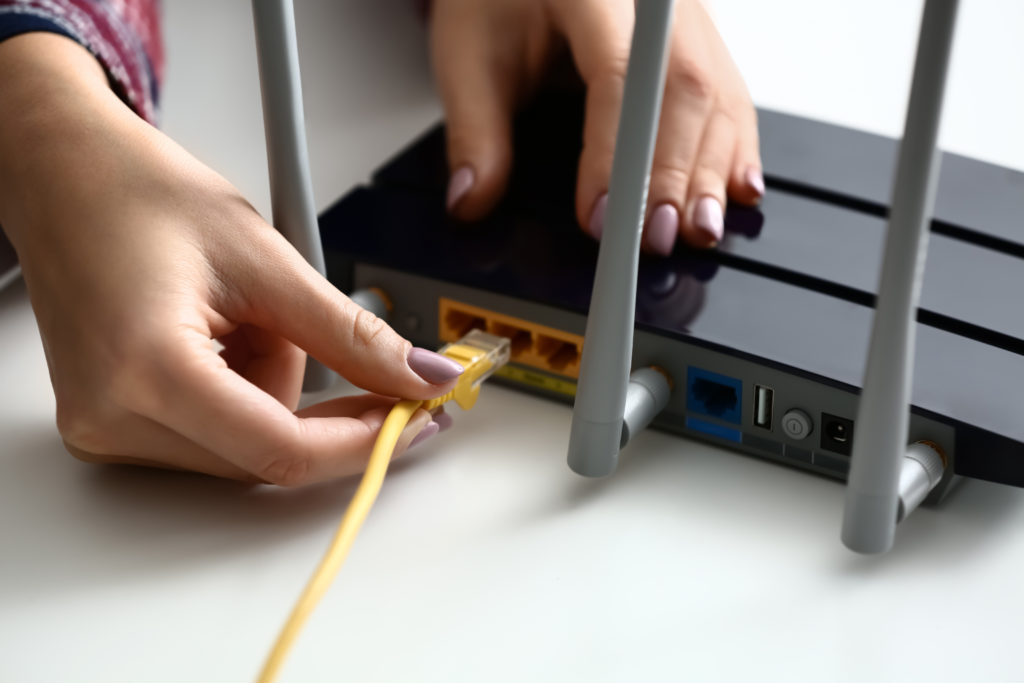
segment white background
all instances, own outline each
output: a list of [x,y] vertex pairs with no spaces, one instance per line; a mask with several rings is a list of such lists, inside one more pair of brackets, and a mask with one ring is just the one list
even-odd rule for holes
[[[655,432],[639,435],[615,478],[592,483],[569,473],[564,461],[569,422],[568,408],[492,386],[471,414],[455,414],[456,426],[395,467],[339,581],[313,616],[286,665],[283,680],[442,681],[1022,680],[1019,637],[1024,616],[1024,491],[968,481],[938,510],[919,510],[901,528],[896,548],[885,557],[863,558],[845,551],[838,539],[843,489],[835,482]],[[45,364],[23,284],[0,294],[0,681],[244,681],[253,678],[298,592],[319,558],[354,486],[350,481],[295,491],[252,488],[192,475],[83,465],[65,454],[53,427],[53,404]],[[893,135],[900,131],[920,2],[719,1],[715,16],[759,104]],[[441,115],[425,58],[425,32],[406,0],[324,2],[297,2],[316,201],[324,207]],[[269,216],[259,95],[248,2],[166,1],[169,70],[165,99],[165,130],[239,186]],[[1024,169],[1023,3],[971,0],[962,9],[941,141],[948,149]]]

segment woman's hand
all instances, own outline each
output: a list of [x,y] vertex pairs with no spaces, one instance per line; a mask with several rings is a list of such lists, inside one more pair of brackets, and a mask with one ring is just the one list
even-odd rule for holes
[[[449,391],[462,368],[432,352],[413,348],[382,321],[356,306],[312,269],[286,241],[226,181],[140,119],[115,97],[95,59],[71,40],[48,34],[29,34],[0,43],[0,222],[17,249],[39,326],[56,396],[58,427],[70,452],[87,461],[141,463],[294,486],[360,472],[394,396],[423,399]],[[336,399],[294,413],[299,398],[305,350],[374,395]],[[399,452],[422,430],[437,430],[429,414],[420,410],[402,436]]]
[[[567,45],[587,88],[586,115],[576,197],[578,223],[593,237],[600,239],[634,16],[634,0],[434,0],[431,19],[433,61],[448,119],[448,154],[451,171],[448,199],[449,210],[462,219],[477,219],[491,209],[502,195],[512,164],[511,122],[516,106],[537,86],[549,64]],[[765,192],[758,149],[756,115],[744,82],[699,0],[678,0],[671,40],[671,52],[660,126],[650,184],[643,243],[648,252],[668,255],[679,234],[691,246],[710,247],[722,239],[725,196],[751,205]]]

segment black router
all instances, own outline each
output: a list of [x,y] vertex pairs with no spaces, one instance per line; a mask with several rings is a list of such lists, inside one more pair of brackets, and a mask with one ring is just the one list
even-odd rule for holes
[[[833,477],[848,479],[857,444],[870,440],[857,406],[864,379],[899,145],[894,140],[761,109],[759,121],[768,192],[759,208],[728,207],[725,238],[716,251],[698,251],[679,246],[670,258],[641,258],[636,276],[635,333],[627,358],[630,368],[655,368],[675,385],[652,426]],[[448,218],[444,204],[448,175],[442,126],[435,127],[374,173],[371,182],[346,194],[319,218],[329,279],[344,291],[379,288],[391,303],[390,322],[397,332],[425,347],[457,339],[474,326],[511,338],[513,357],[500,377],[509,385],[568,402],[575,396],[599,247],[577,227],[572,205],[584,110],[579,92],[544,92],[518,118],[515,130],[515,167],[505,199],[487,219],[468,225]],[[959,475],[1024,487],[1024,421],[1020,420],[1024,372],[1024,322],[1019,297],[1024,290],[1024,174],[955,155],[943,154],[928,249],[929,269],[908,344],[917,349],[902,463],[894,459],[899,498],[891,527],[923,500],[938,501]],[[922,59],[940,63],[937,92],[926,93],[937,110],[952,27],[951,2],[926,5],[909,121],[920,94]],[[595,466],[584,457],[572,466],[586,475],[612,472],[618,449],[637,428],[627,416],[611,457]],[[892,543],[884,530],[860,541],[844,529],[844,540],[858,551],[879,552]],[[927,26],[946,22],[949,34],[928,45]],[[664,400],[631,390],[626,403]],[[628,277],[608,285],[628,291]],[[638,35],[643,21],[643,2],[638,4]],[[629,78],[638,67],[635,43]],[[910,126],[903,147],[912,143]]]

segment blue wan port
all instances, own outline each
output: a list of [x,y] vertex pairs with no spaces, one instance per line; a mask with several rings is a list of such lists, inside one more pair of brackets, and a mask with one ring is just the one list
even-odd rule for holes
[[735,424],[741,424],[742,384],[740,380],[690,366],[687,370],[687,412],[704,415]]

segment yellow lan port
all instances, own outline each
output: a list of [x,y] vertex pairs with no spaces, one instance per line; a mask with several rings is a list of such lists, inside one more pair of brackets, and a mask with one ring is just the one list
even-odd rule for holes
[[580,356],[582,351],[583,337],[445,298],[439,298],[439,332],[441,340],[447,342],[459,341],[471,329],[481,329],[491,333],[511,339],[511,361],[573,378],[578,378]]

